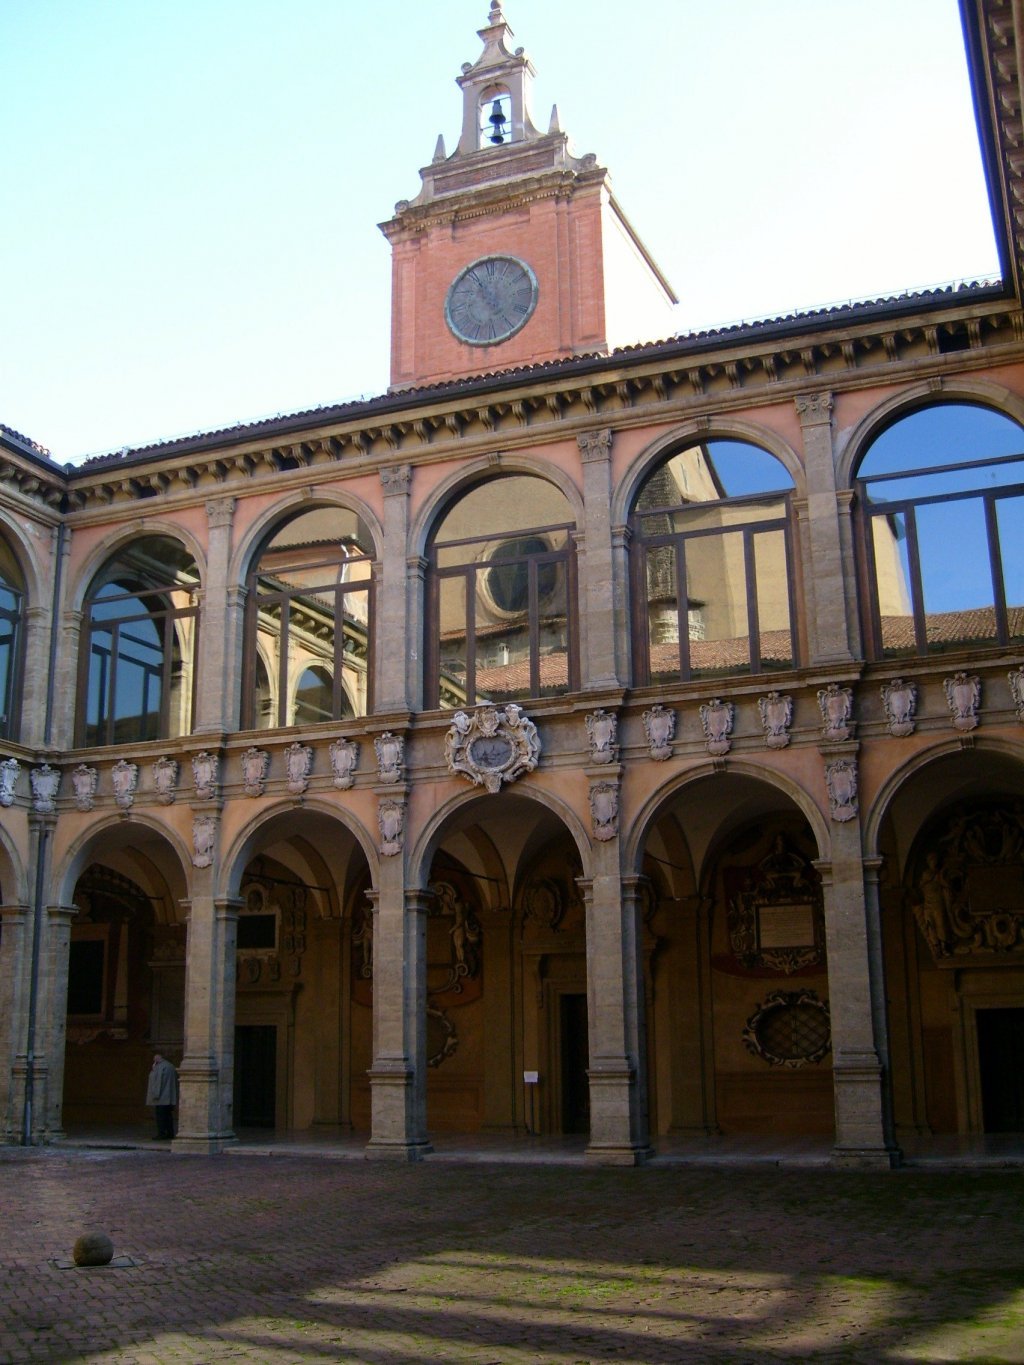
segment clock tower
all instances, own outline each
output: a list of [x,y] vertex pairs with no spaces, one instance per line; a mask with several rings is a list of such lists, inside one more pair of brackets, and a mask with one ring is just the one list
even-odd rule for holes
[[463,95],[463,123],[458,145],[449,157],[440,137],[432,164],[420,171],[422,186],[415,199],[397,203],[394,217],[380,226],[392,246],[392,315],[391,388],[400,389],[591,353],[606,353],[616,345],[660,339],[673,334],[675,294],[617,203],[608,174],[592,154],[575,157],[554,108],[546,133],[533,123],[529,99],[534,70],[522,47],[510,50],[506,40],[513,37],[498,0],[492,0],[487,26],[478,32],[484,48],[476,63],[465,63],[457,80]]

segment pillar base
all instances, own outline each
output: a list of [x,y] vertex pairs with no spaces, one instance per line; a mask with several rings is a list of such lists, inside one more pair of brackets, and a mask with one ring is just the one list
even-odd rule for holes
[[896,1170],[902,1163],[902,1153],[898,1147],[837,1147],[832,1150],[830,1161],[833,1166],[848,1169],[881,1170]]
[[371,1139],[364,1149],[364,1157],[368,1160],[380,1160],[413,1163],[432,1153],[434,1149],[429,1141],[411,1142],[376,1140]]
[[196,1137],[188,1136],[174,1138],[170,1145],[170,1149],[173,1153],[183,1155],[213,1155],[221,1152],[228,1148],[239,1145],[239,1140],[233,1133],[223,1135],[212,1135]]
[[631,1145],[588,1145],[583,1155],[586,1164],[623,1167],[635,1167],[645,1164],[654,1157],[655,1153],[651,1146]]

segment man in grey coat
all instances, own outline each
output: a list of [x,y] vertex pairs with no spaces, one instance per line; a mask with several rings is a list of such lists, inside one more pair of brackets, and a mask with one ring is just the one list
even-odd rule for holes
[[173,1110],[178,1100],[178,1080],[177,1073],[172,1063],[157,1052],[154,1058],[148,1081],[146,1104],[155,1109],[156,1129],[156,1139],[161,1140],[169,1140],[174,1138]]

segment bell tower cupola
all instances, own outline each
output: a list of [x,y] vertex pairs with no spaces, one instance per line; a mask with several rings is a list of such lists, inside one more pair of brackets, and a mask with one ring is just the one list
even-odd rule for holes
[[463,99],[462,127],[457,146],[450,156],[440,135],[431,163],[420,171],[421,186],[416,198],[397,202],[394,216],[380,227],[392,246],[392,336],[391,388],[401,389],[590,353],[607,353],[614,345],[665,338],[673,332],[674,293],[614,198],[608,174],[593,154],[575,156],[554,107],[545,133],[533,123],[530,100],[534,69],[523,49],[509,46],[513,36],[499,0],[492,0],[486,26],[477,32],[484,48],[475,63],[465,63],[457,80]]

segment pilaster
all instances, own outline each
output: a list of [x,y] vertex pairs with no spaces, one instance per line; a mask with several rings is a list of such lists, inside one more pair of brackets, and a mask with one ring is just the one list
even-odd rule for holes
[[197,667],[195,733],[221,733],[238,728],[239,697],[239,663],[238,612],[228,605],[228,575],[231,552],[232,528],[236,500],[232,497],[213,499],[206,503],[208,530],[206,576],[202,598],[197,656],[192,666]]
[[375,653],[374,710],[388,712],[406,710],[415,685],[410,675],[413,651],[407,647],[407,633],[410,605],[407,600],[408,584],[406,570],[409,496],[412,474],[409,464],[381,468],[380,475],[383,492],[383,536],[374,614],[375,630]]
[[842,540],[836,504],[836,488],[831,416],[833,404],[831,392],[799,394],[795,400],[803,435],[806,493],[805,505],[801,510],[806,518],[803,541],[806,554],[803,569],[809,660],[811,664],[846,662],[853,658],[851,643],[856,637],[856,615],[851,618],[846,580],[846,563],[852,568],[852,559],[844,561]]
[[581,663],[583,690],[602,690],[622,686],[622,662],[627,653],[625,646],[625,579],[616,578],[610,514],[612,431],[605,429],[581,433],[577,437],[582,466],[584,501],[584,561],[580,566],[580,576],[583,587],[582,658]]
[[24,1098],[22,1088],[15,1085],[15,1064],[19,1052],[24,1052],[27,1023],[29,980],[31,961],[30,941],[31,923],[29,906],[21,904],[0,904],[0,1031],[0,1142],[15,1143],[20,1141]]

